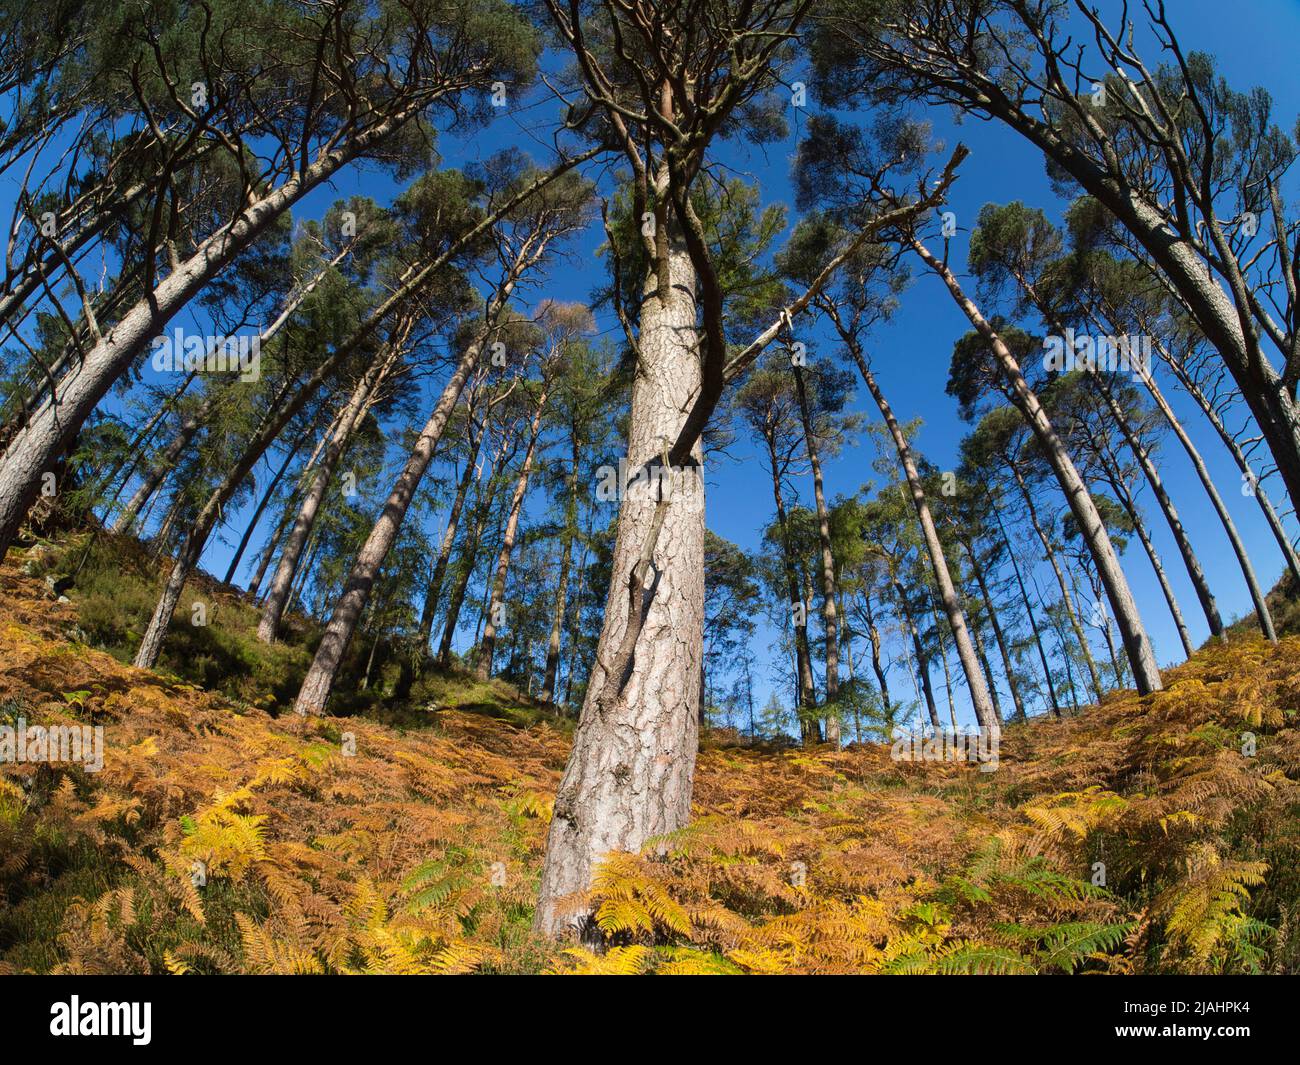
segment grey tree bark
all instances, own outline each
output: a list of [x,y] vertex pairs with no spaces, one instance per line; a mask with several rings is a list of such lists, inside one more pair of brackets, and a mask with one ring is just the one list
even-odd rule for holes
[[[696,473],[673,484],[666,505],[659,504],[660,492],[634,484],[622,498],[605,618],[572,751],[557,793],[543,867],[535,927],[551,935],[570,930],[591,934],[586,910],[572,905],[590,886],[592,872],[603,855],[618,851],[638,852],[649,839],[680,829],[688,820],[696,756],[704,602],[704,527],[703,450],[697,439],[692,451]],[[633,387],[627,460],[629,470],[639,471],[664,454],[676,439],[703,380],[698,345],[695,270],[685,249],[674,242],[666,251],[667,284],[662,290],[653,274],[646,280],[640,314],[638,371]],[[634,638],[630,659],[625,653],[629,635]],[[651,557],[645,558],[645,547],[655,543]]]
[[397,537],[400,527],[420,482],[429,465],[450,415],[496,324],[497,318],[515,287],[515,272],[495,292],[485,314],[483,325],[461,355],[371,531],[358,554],[293,706],[297,714],[322,714],[328,696],[381,567]]
[[[839,695],[839,622],[836,604],[837,586],[831,542],[829,512],[825,500],[824,485],[818,443],[815,436],[802,368],[796,364],[793,368],[806,449],[812,473],[820,552],[823,604],[822,612],[826,647],[825,654],[826,674],[825,679],[826,701],[834,707]],[[840,720],[835,712],[825,720],[826,741],[838,747],[840,743]]]
[[981,728],[998,728],[998,719],[961,604],[956,591],[946,557],[910,447],[901,427],[858,345],[852,342],[849,346],[863,378],[885,421],[899,457],[926,546],[944,614],[953,633],[963,671],[966,678],[977,720]]
[[480,680],[491,676],[492,662],[495,650],[499,617],[503,616],[506,582],[517,535],[523,505],[537,449],[543,413],[549,393],[544,390],[539,396],[536,409],[529,430],[529,436],[520,472],[513,493],[501,545],[496,562],[486,614],[485,625],[479,648],[476,669]]
[[1011,351],[965,293],[950,268],[914,237],[910,239],[911,248],[944,282],[953,298],[976,330],[991,346],[1012,388],[1017,406],[1027,421],[1056,474],[1079,529],[1092,554],[1122,638],[1138,692],[1145,695],[1162,689],[1163,685],[1152,645],[1141,620],[1139,611],[1103,522],[1078,471],[1033,391],[1025,380]]

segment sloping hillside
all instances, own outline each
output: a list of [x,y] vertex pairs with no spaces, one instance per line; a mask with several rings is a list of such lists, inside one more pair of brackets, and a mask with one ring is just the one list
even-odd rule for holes
[[[551,718],[507,686],[452,675],[421,679],[405,712],[318,719],[278,716],[275,691],[247,700],[210,692],[172,676],[139,671],[86,643],[84,588],[60,604],[31,558],[15,550],[0,570],[0,723],[102,725],[104,768],[24,763],[0,765],[0,965],[8,972],[515,972],[1248,971],[1300,971],[1300,735],[1300,637],[1274,647],[1243,636],[1167,673],[1168,690],[1144,701],[1123,693],[1069,721],[1038,720],[1006,730],[996,773],[956,764],[895,762],[888,748],[768,751],[706,743],[697,772],[695,824],[643,858],[623,856],[605,866],[594,896],[610,949],[598,955],[537,940],[529,926],[551,798],[566,756],[568,722]],[[239,643],[217,612],[207,639]]]

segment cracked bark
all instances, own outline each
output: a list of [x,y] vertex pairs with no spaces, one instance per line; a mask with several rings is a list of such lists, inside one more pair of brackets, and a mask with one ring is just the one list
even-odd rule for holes
[[[702,475],[675,485],[670,501],[662,508],[652,492],[634,484],[622,499],[604,622],[570,758],[558,790],[543,867],[535,925],[543,934],[592,933],[590,918],[581,899],[602,856],[617,851],[638,852],[649,839],[681,828],[688,820],[697,746],[704,593],[704,505]],[[640,365],[633,388],[627,468],[638,472],[674,442],[703,380],[698,348],[695,270],[685,249],[675,243],[666,250],[666,284],[661,291],[653,274],[646,280],[639,320]],[[638,637],[624,675],[610,678],[606,671],[623,663],[620,651],[630,626]],[[635,581],[649,569],[653,574],[647,591],[637,597],[641,618],[632,617],[629,589],[645,588]],[[661,521],[651,566],[643,567],[642,552],[657,524]],[[695,463],[703,461],[699,441],[691,450]]]

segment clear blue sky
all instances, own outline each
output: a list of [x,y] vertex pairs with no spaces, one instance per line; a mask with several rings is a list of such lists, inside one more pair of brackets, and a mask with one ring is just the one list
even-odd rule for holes
[[[895,319],[876,333],[871,346],[878,378],[900,417],[924,419],[914,444],[941,469],[954,465],[957,445],[967,429],[944,390],[952,344],[969,326],[936,278],[918,274]],[[1215,53],[1227,78],[1239,89],[1259,84],[1271,91],[1279,124],[1292,130],[1300,105],[1293,50],[1300,39],[1300,0],[1246,0],[1227,6],[1214,0],[1170,0],[1170,12],[1185,47]],[[1042,161],[1023,141],[998,125],[969,121],[955,128],[945,110],[926,115],[949,146],[961,138],[972,150],[950,199],[962,231],[952,244],[952,262],[964,263],[967,230],[982,204],[1020,199],[1057,217],[1063,205],[1050,191]],[[1171,442],[1162,449],[1161,466],[1226,615],[1240,616],[1251,606],[1224,535],[1183,453]],[[751,448],[741,439],[732,451],[737,461],[713,465],[709,471],[708,522],[716,533],[747,548],[757,548],[760,530],[772,518],[769,483]],[[1186,401],[1168,386],[1178,412],[1185,418],[1241,528],[1262,579],[1270,585],[1283,569],[1279,554],[1253,500],[1241,497],[1239,473],[1217,438]],[[548,142],[549,108],[506,112],[466,141],[443,138],[443,163],[458,166],[511,144],[541,153]],[[1179,640],[1149,565],[1135,541],[1125,565],[1162,664],[1181,658]],[[598,224],[579,246],[577,257],[555,273],[539,294],[563,300],[584,300],[603,279],[604,262],[592,254],[603,238]],[[359,192],[386,203],[397,189],[387,177],[370,170],[351,170],[332,186],[314,193],[296,215],[317,218],[332,200]],[[795,139],[748,160],[748,175],[759,184],[765,202],[793,206],[788,171]],[[1205,626],[1167,530],[1153,515],[1150,523],[1197,643],[1207,635]],[[829,494],[850,493],[872,478],[870,445],[831,460],[826,470]],[[232,547],[215,537],[204,560],[205,569],[223,573]],[[232,541],[242,527],[242,516],[233,513],[223,537]],[[861,391],[855,405],[874,420],[878,414]],[[768,678],[761,676],[756,701],[761,705],[770,690]],[[899,671],[896,686],[910,695],[910,683]],[[803,500],[811,498],[811,484],[800,484]],[[1103,13],[1118,10],[1118,3],[1101,3]],[[1280,485],[1273,483],[1275,499],[1282,496]],[[770,632],[761,642],[764,659]]]

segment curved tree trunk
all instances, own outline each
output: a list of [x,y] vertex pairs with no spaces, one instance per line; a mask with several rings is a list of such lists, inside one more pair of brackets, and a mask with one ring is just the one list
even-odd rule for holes
[[1261,588],[1245,545],[1200,453],[1164,397],[1150,372],[1139,371],[1139,375],[1165,419],[1191,461],[1199,479],[1227,535],[1244,577],[1262,632],[1272,642],[1278,642],[1273,622],[1264,592]]
[[[565,898],[588,890],[596,863],[609,852],[639,851],[648,840],[683,827],[689,816],[696,753],[704,609],[704,504],[701,444],[692,447],[696,475],[675,486],[666,503],[634,484],[622,499],[604,622],[571,754],[557,794],[543,866],[535,927],[548,935],[572,929],[589,934],[589,916],[566,908]],[[666,285],[660,287],[653,273],[646,280],[639,318],[639,371],[633,386],[627,468],[640,472],[676,439],[703,381],[698,347],[695,270],[684,247],[671,243],[666,252]]]
[[1300,555],[1289,537],[1273,504],[1256,477],[1245,453],[1209,399],[1181,364],[1157,345],[1163,356],[1185,391],[1194,400],[1231,454],[1243,477],[1249,479],[1252,490],[1296,583],[1300,587]]
[[[1123,410],[1115,400],[1107,384],[1094,372],[1092,376],[1105,403],[1130,450],[1137,459],[1173,537],[1203,609],[1212,636],[1222,638],[1224,627],[1217,603],[1176,508],[1145,446],[1137,436]],[[1248,581],[1253,593],[1258,591],[1248,558],[1243,565],[1249,573]],[[1267,619],[1267,631],[1272,632],[1271,619]],[[1268,617],[1266,607],[1263,616]]]
[[38,491],[42,475],[79,432],[94,408],[164,327],[195,296],[284,213],[311,191],[401,127],[416,110],[412,108],[382,121],[330,151],[322,152],[313,162],[255,200],[211,237],[149,292],[138,300],[64,377],[56,393],[39,408],[7,446],[0,462],[0,558],[4,555]]
[[1163,685],[1152,645],[1143,625],[1134,599],[1102,520],[1074,464],[1037,398],[1025,379],[1011,351],[965,293],[947,264],[939,260],[919,241],[912,237],[909,244],[922,260],[943,280],[954,300],[980,335],[990,344],[1012,388],[1014,402],[1028,423],[1050,463],[1064,492],[1079,529],[1092,554],[1121,634],[1139,695],[1161,690]]

